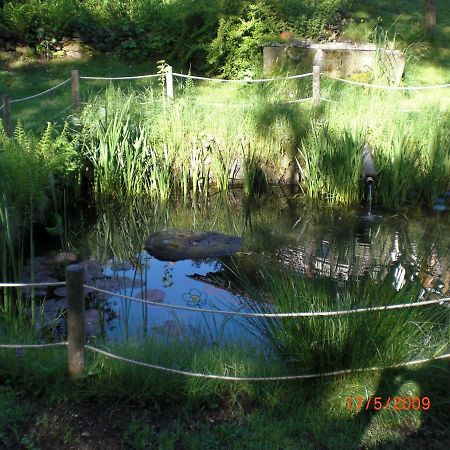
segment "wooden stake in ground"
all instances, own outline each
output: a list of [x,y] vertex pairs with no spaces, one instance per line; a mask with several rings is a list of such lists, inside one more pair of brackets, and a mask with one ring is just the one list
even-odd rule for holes
[[169,99],[172,100],[174,99],[173,77],[172,68],[171,66],[167,66],[165,70],[166,88],[166,94]]
[[320,66],[313,66],[313,90],[312,94],[313,100],[314,105],[316,106],[319,104],[320,100]]
[[71,265],[66,268],[66,286],[68,307],[67,312],[68,351],[68,372],[71,377],[75,377],[81,375],[85,367],[85,342],[86,338],[85,323],[85,308],[83,288],[84,270],[82,266],[78,265]]
[[425,0],[425,28],[427,36],[430,40],[434,37],[436,25],[437,17],[437,9],[436,0]]
[[79,71],[75,69],[71,72],[72,94],[72,103],[74,108],[76,109],[80,107],[81,105],[80,84]]
[[3,123],[5,131],[7,135],[8,136],[12,136],[12,129],[11,116],[10,101],[9,96],[5,95],[4,94],[2,103],[3,107]]

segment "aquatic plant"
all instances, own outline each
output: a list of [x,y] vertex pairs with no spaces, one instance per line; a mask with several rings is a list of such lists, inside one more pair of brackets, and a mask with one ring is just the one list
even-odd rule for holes
[[334,133],[328,126],[312,123],[311,131],[302,141],[298,163],[302,178],[302,184],[305,188],[305,192],[308,197],[314,199],[326,199],[328,203],[345,205],[358,204],[361,200],[361,191],[360,186],[362,162],[361,151],[363,144],[363,140],[360,133],[353,134],[349,131]]
[[[421,308],[405,308],[397,310],[372,312],[328,317],[274,318],[251,319],[252,326],[256,326],[269,340],[271,344],[289,365],[308,372],[316,372],[370,366],[386,366],[421,357],[429,357],[444,351],[447,345],[448,316],[445,306],[435,306]],[[412,283],[399,290],[393,289],[391,275],[378,282],[371,281],[368,277],[360,284],[351,281],[340,287],[338,283],[333,286],[313,282],[293,273],[264,269],[261,274],[258,285],[252,284],[241,273],[241,278],[254,297],[264,301],[248,303],[249,307],[258,312],[315,312],[369,307],[413,302],[418,299],[421,288],[420,282]]]

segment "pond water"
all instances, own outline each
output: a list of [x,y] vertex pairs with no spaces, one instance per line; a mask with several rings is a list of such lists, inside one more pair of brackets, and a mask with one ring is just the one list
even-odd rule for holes
[[[410,210],[399,213],[373,210],[369,217],[364,209],[344,209],[303,203],[302,197],[278,188],[249,201],[240,190],[232,190],[226,198],[216,195],[203,202],[192,201],[160,205],[138,203],[124,207],[108,204],[98,207],[95,223],[80,225],[78,249],[86,266],[87,284],[122,294],[156,302],[162,305],[179,305],[202,309],[252,311],[251,301],[232,279],[226,268],[231,262],[227,258],[170,262],[157,260],[143,249],[144,242],[151,233],[167,227],[221,232],[243,237],[243,252],[235,256],[250,278],[262,265],[297,272],[308,282],[344,286],[350,279],[363,281],[368,277],[375,280],[390,277],[393,289],[399,290],[420,278],[424,289],[431,289],[442,294],[448,293],[450,280],[449,252],[450,244],[450,223],[448,214]],[[196,337],[207,342],[254,341],[260,337],[247,319],[208,313],[175,310],[122,299],[116,296],[89,293],[88,328],[91,335],[102,335],[109,340],[158,336],[163,339]]]

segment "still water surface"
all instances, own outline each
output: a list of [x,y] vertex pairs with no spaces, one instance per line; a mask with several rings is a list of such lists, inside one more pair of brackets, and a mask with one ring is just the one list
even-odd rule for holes
[[[367,277],[378,280],[388,277],[392,280],[392,289],[400,290],[418,278],[426,289],[448,294],[450,278],[449,258],[450,238],[450,223],[448,215],[416,210],[410,210],[399,213],[373,210],[374,217],[368,219],[365,209],[342,209],[304,203],[300,197],[278,188],[251,201],[247,201],[240,190],[233,190],[226,199],[218,195],[210,197],[207,202],[194,202],[176,203],[160,206],[137,204],[121,208],[114,204],[99,209],[98,220],[86,230],[82,251],[86,256],[102,265],[102,273],[93,275],[89,281],[100,287],[122,294],[167,304],[222,310],[251,311],[237,289],[225,289],[214,281],[210,274],[224,271],[223,260],[216,259],[169,262],[160,261],[148,254],[143,248],[145,240],[150,233],[166,228],[177,228],[224,232],[228,234],[242,236],[244,244],[243,254],[236,257],[246,266],[249,272],[257,270],[262,261],[270,267],[294,271],[312,282],[334,284],[344,287],[348,280],[358,279],[362,284]],[[154,335],[169,339],[194,337],[210,342],[229,342],[235,340],[254,340],[259,337],[247,320],[215,314],[187,311],[176,311],[121,299],[116,296],[103,297],[99,295],[96,302],[109,313],[102,315],[95,333],[102,331],[111,340]]]

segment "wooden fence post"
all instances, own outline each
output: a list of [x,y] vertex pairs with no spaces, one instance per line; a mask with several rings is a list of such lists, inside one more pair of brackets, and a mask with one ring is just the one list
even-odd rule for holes
[[2,101],[3,109],[3,123],[5,131],[7,135],[8,136],[12,136],[12,128],[11,117],[10,100],[8,95],[3,95],[3,103]]
[[433,39],[435,34],[437,13],[436,0],[425,0],[425,26],[426,34],[429,39]]
[[75,377],[83,373],[85,365],[85,341],[86,337],[85,324],[85,307],[83,290],[84,270],[81,265],[74,264],[67,267],[66,272],[67,312],[68,351],[68,369],[70,377]]
[[315,65],[317,66],[313,66],[313,84],[312,88],[313,88],[312,92],[313,102],[316,107],[319,104],[320,100],[320,66]]
[[71,71],[72,96],[72,103],[74,108],[76,109],[80,107],[81,103],[80,88],[80,84],[79,71],[75,69]]
[[171,66],[167,66],[165,71],[166,89],[166,94],[169,99],[173,100],[174,98],[173,79],[172,67]]

